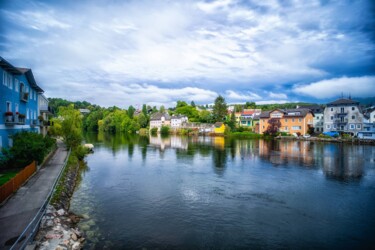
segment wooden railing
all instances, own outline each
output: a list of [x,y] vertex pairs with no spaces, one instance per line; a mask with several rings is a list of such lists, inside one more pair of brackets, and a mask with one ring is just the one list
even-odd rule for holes
[[32,163],[27,166],[15,176],[6,183],[4,185],[0,186],[0,203],[4,201],[6,199],[14,192],[18,190],[18,188],[22,186],[29,178],[32,174],[36,172],[37,169],[35,160]]

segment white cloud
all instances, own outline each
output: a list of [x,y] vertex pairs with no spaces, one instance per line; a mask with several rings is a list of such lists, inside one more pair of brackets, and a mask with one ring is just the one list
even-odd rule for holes
[[[289,103],[293,101],[285,100],[265,100],[263,101],[257,101],[256,103],[257,105],[270,104],[280,104]],[[295,100],[294,102],[296,102]]]
[[251,101],[258,100],[262,99],[262,97],[255,93],[253,93],[249,91],[244,91],[240,93],[237,92],[232,90],[227,90],[226,93],[226,98],[228,98],[230,100],[247,101]]
[[286,94],[282,93],[276,93],[270,92],[268,94],[270,99],[271,98],[282,99],[286,99],[288,98]]
[[370,96],[375,94],[375,76],[349,77],[344,76],[344,77],[328,79],[315,82],[305,85],[298,85],[294,86],[294,91],[295,93],[313,97],[320,99],[331,98],[340,96],[342,93],[357,97],[363,97]]

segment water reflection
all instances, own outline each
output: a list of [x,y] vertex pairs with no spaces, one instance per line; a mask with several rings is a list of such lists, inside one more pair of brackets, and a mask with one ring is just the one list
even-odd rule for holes
[[185,137],[175,136],[163,137],[159,135],[147,137],[123,134],[114,136],[114,135],[103,133],[86,133],[85,140],[99,145],[102,144],[107,148],[111,148],[114,156],[121,149],[127,148],[128,157],[132,158],[136,147],[140,148],[142,159],[145,161],[147,157],[147,147],[149,146],[160,151],[160,156],[163,156],[165,150],[171,149],[175,150],[177,159],[193,159],[197,153],[200,157],[211,157],[215,172],[219,174],[223,174],[228,161],[228,155],[232,161],[237,158],[242,160],[249,159],[258,159],[266,161],[272,164],[276,167],[281,167],[296,166],[300,167],[322,169],[323,173],[328,177],[340,180],[359,179],[364,175],[364,164],[374,164],[375,147],[344,144],[325,143],[309,141],[288,141],[266,140],[238,140],[230,138],[220,137]]

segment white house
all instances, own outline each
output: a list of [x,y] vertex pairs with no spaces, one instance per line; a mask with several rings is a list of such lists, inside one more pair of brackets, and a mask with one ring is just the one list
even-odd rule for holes
[[171,118],[171,127],[174,128],[181,128],[184,123],[188,122],[188,117],[181,115],[173,115]]
[[358,132],[357,135],[358,138],[365,139],[371,139],[375,140],[375,123],[364,123],[363,126],[363,130]]
[[171,122],[171,120],[169,114],[165,113],[162,113],[159,112],[152,114],[150,120],[150,129],[155,128],[155,127],[159,129],[163,126],[170,126]]

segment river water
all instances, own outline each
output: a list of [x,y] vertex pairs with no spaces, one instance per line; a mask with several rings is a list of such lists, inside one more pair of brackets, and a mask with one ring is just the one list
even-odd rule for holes
[[87,134],[84,140],[95,145],[95,152],[86,158],[88,167],[71,201],[71,210],[85,217],[78,226],[87,232],[86,249],[255,249],[261,248],[276,249],[332,249],[375,248],[375,147],[301,141],[236,140],[219,137],[148,137],[98,134]]

